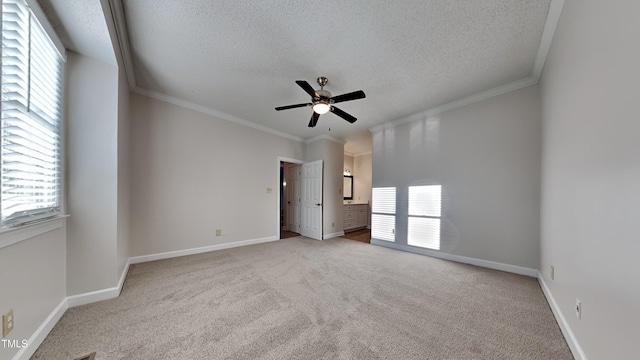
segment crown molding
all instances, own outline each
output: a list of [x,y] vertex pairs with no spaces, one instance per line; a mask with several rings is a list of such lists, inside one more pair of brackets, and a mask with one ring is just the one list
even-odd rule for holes
[[415,114],[391,121],[380,124],[369,129],[373,134],[399,125],[424,119],[451,110],[484,100],[513,91],[529,86],[537,84],[540,78],[546,59],[548,55],[558,21],[564,4],[564,0],[552,0],[549,9],[543,30],[535,61],[532,69],[531,76],[468,96]]
[[106,17],[110,14],[111,19],[106,22],[112,22],[115,35],[112,39],[117,50],[115,55],[121,59],[120,63],[124,68],[130,91],[136,88],[136,84],[133,64],[126,26],[126,22],[123,8],[121,0],[108,0],[109,14],[104,13]]
[[532,72],[532,77],[538,82],[542,73],[546,59],[548,55],[553,38],[564,4],[564,0],[551,0],[550,6],[538,49]]
[[372,153],[372,151],[366,151],[364,152],[356,153],[352,156],[355,157],[359,157],[369,155],[373,154]]
[[155,99],[205,114],[224,120],[249,127],[282,137],[301,142],[306,142],[303,138],[293,135],[275,130],[243,119],[200,105],[175,97],[154,91],[149,90],[138,87],[135,87],[132,92]]
[[[487,90],[405,117],[377,125],[369,129],[373,134],[399,125],[424,119],[455,109],[526,87],[537,84],[540,78],[564,4],[564,0],[551,0],[540,42],[530,77],[525,78]],[[115,25],[118,46],[131,91],[143,95],[176,105],[260,130],[283,137],[308,144],[321,139],[332,141],[344,145],[346,141],[324,134],[306,139],[266,127],[222,112],[161,93],[140,88],[136,84],[126,26],[122,4],[122,0],[108,0]],[[354,156],[367,155],[363,153],[348,156]]]
[[346,144],[346,141],[342,139],[339,139],[335,137],[326,134],[322,134],[305,140],[303,141],[307,144],[323,139],[343,145]]
[[399,125],[424,119],[458,108],[510,92],[536,84],[537,80],[531,77],[522,79],[487,90],[453,101],[412,115],[392,121],[388,122],[369,128],[372,133],[376,133]]
[[346,151],[345,150],[344,155],[354,157],[359,157],[369,155],[373,154],[372,153],[372,151],[368,151],[357,153],[355,153]]

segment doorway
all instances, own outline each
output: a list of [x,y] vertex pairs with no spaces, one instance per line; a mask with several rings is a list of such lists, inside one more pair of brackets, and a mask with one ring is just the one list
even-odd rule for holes
[[322,201],[323,161],[305,162],[298,160],[278,157],[278,172],[279,176],[278,199],[278,233],[280,239],[302,235],[317,240],[322,240],[322,213],[323,206]]
[[300,236],[300,202],[299,200],[301,196],[300,191],[300,163],[296,163],[280,161],[280,195],[279,199],[280,227],[280,239]]

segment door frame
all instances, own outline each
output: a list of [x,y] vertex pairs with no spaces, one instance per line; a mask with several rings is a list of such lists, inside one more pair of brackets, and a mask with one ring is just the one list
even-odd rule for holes
[[281,162],[297,164],[300,165],[306,161],[302,160],[296,159],[279,156],[277,156],[277,182],[278,186],[276,187],[277,191],[276,193],[277,195],[275,203],[276,209],[276,229],[277,227],[276,235],[277,239],[280,240],[280,235],[281,231],[280,224],[281,219],[280,208],[280,200],[282,195],[281,192],[281,185],[280,170]]

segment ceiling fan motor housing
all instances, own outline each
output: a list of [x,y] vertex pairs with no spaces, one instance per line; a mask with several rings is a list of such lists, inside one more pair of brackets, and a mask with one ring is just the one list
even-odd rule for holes
[[325,90],[316,90],[316,92],[321,100],[327,100],[331,98],[332,97],[331,93]]
[[358,119],[353,116],[345,112],[338,108],[333,106],[334,103],[337,103],[365,98],[366,96],[364,92],[360,90],[340,95],[334,97],[330,92],[324,90],[323,88],[328,82],[327,77],[318,77],[317,81],[320,86],[320,90],[316,90],[307,82],[303,80],[296,80],[296,84],[302,88],[307,94],[311,96],[311,103],[306,103],[284,106],[275,108],[276,111],[284,110],[303,107],[312,106],[313,112],[311,119],[308,126],[315,127],[318,121],[319,115],[331,112],[352,124]]

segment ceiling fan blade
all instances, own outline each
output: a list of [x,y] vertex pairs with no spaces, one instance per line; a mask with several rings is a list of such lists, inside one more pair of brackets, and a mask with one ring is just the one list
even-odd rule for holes
[[310,106],[312,104],[310,103],[305,103],[303,104],[298,104],[285,106],[277,107],[274,109],[277,111],[285,110],[295,108]]
[[303,80],[297,80],[296,83],[306,92],[313,98],[319,98],[318,94],[316,92],[311,85],[307,82]]
[[315,127],[318,121],[320,114],[319,114],[314,111],[310,120],[308,127]]
[[336,107],[332,106],[331,105],[330,111],[344,119],[350,123],[353,123],[357,121],[357,118],[347,113]]
[[365,98],[366,97],[365,93],[361,90],[359,90],[353,92],[336,96],[335,96],[329,99],[332,103],[336,103],[353,100]]

